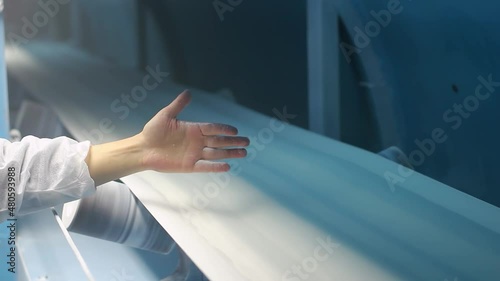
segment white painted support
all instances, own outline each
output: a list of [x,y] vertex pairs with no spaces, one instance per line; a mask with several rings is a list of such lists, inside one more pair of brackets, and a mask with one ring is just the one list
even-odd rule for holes
[[59,215],[55,209],[56,208],[51,208],[51,210],[57,223],[59,226],[65,238],[74,254],[78,261],[84,273],[89,281],[95,281],[95,279],[92,274],[88,266],[70,235],[63,223]]

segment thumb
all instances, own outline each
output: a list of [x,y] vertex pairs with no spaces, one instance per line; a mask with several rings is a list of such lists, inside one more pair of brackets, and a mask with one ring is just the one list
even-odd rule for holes
[[191,95],[188,90],[184,90],[182,93],[177,96],[175,100],[170,103],[165,109],[168,113],[169,116],[175,117],[188,105],[191,100]]

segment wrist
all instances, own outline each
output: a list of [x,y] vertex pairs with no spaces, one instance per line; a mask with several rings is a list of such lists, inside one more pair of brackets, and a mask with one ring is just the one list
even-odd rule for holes
[[123,155],[126,155],[127,161],[129,164],[128,171],[130,174],[143,171],[148,169],[144,161],[145,147],[144,136],[140,133],[138,134],[123,140],[122,146],[123,150]]
[[88,166],[90,174],[96,184],[96,186],[118,178],[146,170],[146,168],[143,163],[143,159],[144,149],[142,136],[139,134],[128,138],[113,142],[92,146],[85,160]]
[[139,172],[142,171],[148,170],[150,169],[147,164],[145,160],[146,148],[146,143],[144,135],[143,136],[142,132],[138,134],[131,137],[130,136],[131,142],[131,151],[134,151],[136,164],[136,167]]

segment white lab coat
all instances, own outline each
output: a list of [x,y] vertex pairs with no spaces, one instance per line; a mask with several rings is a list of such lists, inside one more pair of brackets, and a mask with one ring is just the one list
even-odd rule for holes
[[[90,141],[78,142],[66,137],[60,137],[53,139],[42,139],[31,136],[26,136],[21,141],[13,142],[0,138],[0,222],[4,221],[12,216],[16,216],[34,212],[60,204],[82,198],[95,192],[95,184],[89,173],[88,167],[84,160],[88,153],[90,146]],[[15,200],[15,208],[12,214],[8,204]],[[10,208],[14,204],[10,203]]]

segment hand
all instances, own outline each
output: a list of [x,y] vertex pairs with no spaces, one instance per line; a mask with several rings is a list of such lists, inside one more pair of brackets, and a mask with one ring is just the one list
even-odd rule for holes
[[226,163],[212,161],[227,158],[240,158],[246,156],[246,149],[236,147],[244,147],[249,145],[249,138],[234,136],[238,134],[237,128],[223,124],[186,122],[176,119],[177,115],[187,106],[191,99],[189,92],[184,91],[170,104],[157,113],[144,127],[143,131],[139,135],[142,140],[143,164],[146,169],[162,172],[224,172],[229,170],[230,166]]
[[177,120],[176,117],[190,101],[190,94],[186,91],[178,96],[173,102],[155,115],[144,127],[140,133],[131,137],[113,142],[91,146],[85,161],[88,166],[90,175],[93,179],[96,186],[125,176],[146,170],[153,170],[161,172],[221,172],[228,171],[230,166],[226,163],[212,161],[227,158],[237,158],[246,156],[246,151],[243,147],[249,145],[249,139],[244,137],[236,137],[237,129],[229,125],[206,123],[196,123]]

